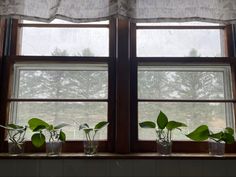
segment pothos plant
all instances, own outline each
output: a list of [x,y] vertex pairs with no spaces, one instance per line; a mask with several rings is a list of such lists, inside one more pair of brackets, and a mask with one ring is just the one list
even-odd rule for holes
[[31,138],[32,144],[36,147],[40,147],[44,144],[46,140],[45,133],[48,132],[49,134],[49,142],[53,142],[60,141],[64,142],[66,139],[66,135],[62,130],[62,128],[70,124],[63,123],[56,125],[55,126],[44,121],[38,118],[32,118],[28,121],[29,127],[34,133]]
[[15,124],[9,124],[5,126],[1,125],[0,126],[1,127],[6,129],[8,133],[9,139],[12,143],[16,144],[20,149],[22,148],[21,145],[24,141],[25,139],[25,135],[27,128],[27,126],[23,126]]
[[[100,129],[101,131],[101,129],[109,124],[110,123],[106,121],[102,121],[98,123],[94,126],[96,127],[91,127],[86,123],[79,125],[79,130],[83,130],[85,134],[85,137],[87,141],[94,141],[97,133]],[[93,132],[93,134],[90,133]]]
[[186,124],[185,124],[181,122],[173,121],[169,121],[166,115],[161,111],[157,117],[156,122],[150,121],[146,121],[139,123],[139,126],[142,128],[148,128],[155,129],[155,130],[157,134],[157,139],[161,141],[166,141],[170,142],[172,138],[171,137],[171,133],[174,129],[178,129],[181,130],[181,127],[186,127]]
[[228,127],[227,127],[223,130],[216,133],[213,133],[209,128],[207,125],[202,125],[198,127],[195,130],[188,134],[186,136],[191,139],[195,141],[203,141],[208,139],[212,140],[216,142],[225,142],[226,144],[230,144],[234,143],[234,130],[232,128]]

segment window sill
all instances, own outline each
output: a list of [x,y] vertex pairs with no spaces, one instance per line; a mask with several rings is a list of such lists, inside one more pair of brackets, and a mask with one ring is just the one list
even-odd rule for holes
[[171,160],[169,159],[178,160],[191,160],[195,159],[198,160],[202,160],[207,159],[205,160],[228,159],[236,159],[236,153],[227,153],[223,156],[220,157],[216,156],[212,156],[206,153],[173,153],[169,156],[163,156],[159,155],[156,153],[135,153],[125,154],[105,153],[99,153],[95,156],[87,156],[82,153],[63,153],[59,156],[47,156],[46,153],[27,153],[20,155],[10,155],[7,153],[0,153],[0,159],[125,159],[129,160],[134,159],[148,159],[152,160],[159,159],[166,159]]

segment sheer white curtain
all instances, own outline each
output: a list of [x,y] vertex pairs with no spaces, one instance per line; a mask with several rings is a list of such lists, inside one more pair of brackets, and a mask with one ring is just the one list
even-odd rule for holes
[[80,22],[87,21],[95,21],[107,19],[115,17],[129,18],[129,19],[140,22],[155,21],[182,21],[195,20],[228,23],[232,23],[236,21],[236,0],[0,0],[0,17],[13,17],[33,20],[50,21],[55,18],[67,19],[67,20]]

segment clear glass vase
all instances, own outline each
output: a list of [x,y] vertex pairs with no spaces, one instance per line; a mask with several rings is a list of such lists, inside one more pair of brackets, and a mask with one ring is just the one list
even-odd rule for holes
[[24,142],[20,143],[18,143],[8,142],[8,153],[12,155],[18,155],[24,153]]
[[215,156],[223,156],[225,152],[225,143],[223,142],[218,142],[209,140],[208,144],[209,148],[209,154]]
[[47,142],[46,145],[46,151],[47,155],[52,156],[57,156],[61,154],[62,148],[62,142],[60,141],[55,141],[57,142],[51,141],[53,142]]
[[84,151],[85,155],[89,156],[93,156],[97,154],[98,144],[99,146],[99,140],[98,142],[99,135],[98,131],[94,130],[92,130],[88,131],[84,130],[84,144],[83,142],[84,147]]
[[171,135],[171,131],[165,130],[158,130],[156,131],[157,137],[157,152],[161,155],[170,155],[172,151],[172,146]]
[[62,148],[62,141],[59,140],[60,132],[60,130],[51,131],[45,130],[45,133],[44,131],[47,140],[49,140],[46,143],[46,152],[48,156],[57,156],[61,154]]
[[8,153],[12,155],[18,155],[24,153],[24,144],[26,128],[22,129],[14,129],[8,130]]

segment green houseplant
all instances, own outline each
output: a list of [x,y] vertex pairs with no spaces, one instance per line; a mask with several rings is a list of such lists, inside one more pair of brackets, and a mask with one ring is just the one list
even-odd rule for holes
[[[31,138],[32,144],[36,147],[38,148],[45,144],[46,141],[46,151],[48,155],[59,155],[61,151],[62,147],[62,141],[63,143],[66,139],[66,135],[63,131],[62,128],[68,125],[69,124],[62,123],[58,125],[55,126],[44,121],[38,118],[32,118],[28,121],[29,127],[33,132],[34,133]],[[46,135],[48,138],[47,143],[46,140]]]
[[83,130],[84,136],[84,153],[89,156],[92,156],[96,154],[97,153],[98,143],[97,137],[99,132],[101,129],[109,124],[107,121],[101,121],[94,126],[96,127],[91,127],[86,123],[82,124],[79,126],[79,130]]
[[223,130],[216,133],[213,133],[209,128],[207,125],[202,125],[198,127],[195,130],[185,136],[195,141],[204,141],[208,139],[210,141],[208,142],[209,148],[209,154],[218,156],[222,156],[224,154],[225,148],[225,144],[230,144],[234,143],[234,131],[232,128],[228,127],[227,127]]
[[20,154],[24,152],[24,145],[25,135],[27,128],[27,126],[23,126],[15,124],[9,124],[5,126],[0,125],[0,127],[5,128],[7,130],[8,136],[8,152],[11,154]]
[[179,128],[184,127],[186,127],[186,124],[180,122],[174,121],[169,121],[166,115],[161,111],[157,117],[156,122],[150,121],[146,121],[139,123],[139,126],[142,128],[150,128],[155,130],[156,131],[157,139],[157,144],[158,150],[161,155],[167,155],[171,154],[172,148],[172,131],[176,129],[182,130]]

